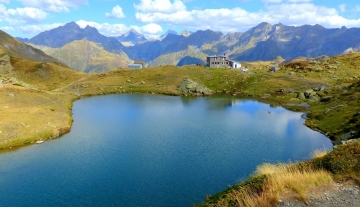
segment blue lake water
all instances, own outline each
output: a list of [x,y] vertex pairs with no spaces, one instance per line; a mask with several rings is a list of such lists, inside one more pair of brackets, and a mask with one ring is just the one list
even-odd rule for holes
[[206,194],[214,194],[246,178],[255,170],[257,165],[266,162],[275,163],[279,161],[298,161],[310,158],[310,153],[317,149],[333,149],[330,140],[323,135],[306,127],[300,113],[292,112],[280,107],[274,108],[267,104],[230,97],[204,97],[198,98],[129,94],[127,95],[110,95],[80,99],[74,103],[73,113],[74,121],[71,132],[58,139],[45,142],[40,145],[33,145],[9,152],[0,153],[0,206],[157,206],[187,206],[204,201]]

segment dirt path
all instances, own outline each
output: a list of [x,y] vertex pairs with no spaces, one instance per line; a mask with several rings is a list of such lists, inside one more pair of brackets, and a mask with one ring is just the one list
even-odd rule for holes
[[281,197],[278,204],[275,206],[280,207],[303,207],[307,206],[330,207],[347,207],[360,206],[360,187],[355,182],[351,181],[340,183],[333,183],[316,187],[311,188],[308,196],[305,202],[297,200],[293,193],[288,193],[282,196]]
[[81,81],[88,79],[88,77],[85,77],[81,78],[73,82],[59,88],[52,90],[52,92],[57,92],[63,90],[68,87]]

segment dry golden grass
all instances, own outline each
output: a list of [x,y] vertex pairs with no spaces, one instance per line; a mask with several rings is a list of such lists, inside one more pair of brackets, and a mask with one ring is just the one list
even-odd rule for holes
[[323,149],[319,150],[315,150],[312,154],[312,158],[320,158],[326,155],[328,152],[326,149]]
[[72,120],[70,112],[71,102],[70,97],[66,94],[55,94],[31,89],[27,89],[23,87],[15,86],[11,86],[0,87],[0,148],[21,145],[32,142],[36,140],[43,140],[60,134],[70,129]]
[[277,164],[275,165],[266,163],[257,167],[256,174],[259,175],[265,174],[268,178],[266,182],[263,187],[263,192],[259,194],[256,194],[249,190],[244,189],[239,192],[234,192],[234,199],[236,202],[236,206],[248,206],[252,207],[263,206],[273,206],[279,199],[281,195],[286,193],[286,192],[290,191],[296,195],[296,199],[303,201],[307,200],[308,194],[308,189],[313,186],[317,186],[333,182],[332,176],[328,172],[321,170],[314,170],[310,168],[304,169],[300,169],[297,165]]

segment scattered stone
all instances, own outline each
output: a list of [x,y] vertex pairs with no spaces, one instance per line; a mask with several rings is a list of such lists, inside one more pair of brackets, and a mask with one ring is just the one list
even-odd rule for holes
[[276,72],[280,70],[279,64],[278,66],[277,64],[275,65],[271,68],[271,72]]
[[326,97],[322,97],[320,101],[323,102],[328,102],[333,98],[330,96],[324,96]]
[[327,108],[324,112],[325,115],[329,113],[329,112],[333,110],[330,108],[328,110]]
[[340,136],[340,140],[343,141],[347,141],[353,137],[353,133],[352,132],[348,132],[348,133],[343,134]]
[[312,101],[319,101],[319,97],[317,96],[311,96],[310,99]]
[[[314,96],[314,91],[312,89],[308,89],[310,90],[306,90],[304,93],[304,96],[308,99],[312,97],[313,94]],[[315,94],[316,96],[316,93]]]
[[314,86],[313,91],[320,91],[320,87],[315,87]]
[[141,84],[145,84],[146,82],[145,81],[141,81]]
[[325,115],[332,111],[333,110],[335,110],[344,106],[345,105],[338,105],[336,106],[335,106],[331,108],[326,109],[324,112]]
[[16,96],[12,93],[8,93],[10,94],[7,94],[7,96],[12,97]]

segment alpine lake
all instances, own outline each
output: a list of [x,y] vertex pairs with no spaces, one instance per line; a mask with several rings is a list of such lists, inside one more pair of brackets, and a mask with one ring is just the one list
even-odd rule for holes
[[266,162],[271,163],[307,160],[311,158],[311,153],[318,149],[329,150],[333,147],[330,140],[322,134],[305,127],[301,112],[293,112],[280,107],[276,107],[256,101],[227,96],[197,97],[185,97],[138,94],[124,94],[82,98],[74,103],[73,112],[74,123],[70,133],[64,135],[57,139],[47,141],[42,144],[28,146],[13,150],[0,152],[0,206],[152,206],[157,207],[188,206],[204,201],[207,194],[214,194],[246,179],[255,171],[256,166]]

